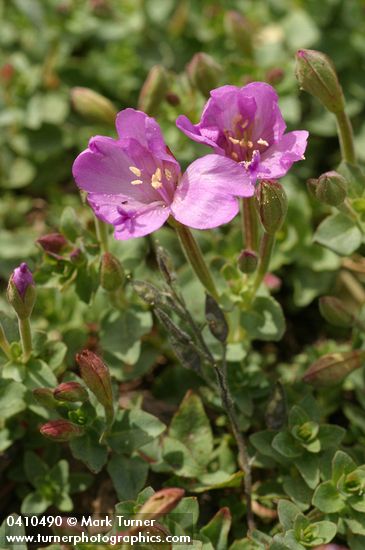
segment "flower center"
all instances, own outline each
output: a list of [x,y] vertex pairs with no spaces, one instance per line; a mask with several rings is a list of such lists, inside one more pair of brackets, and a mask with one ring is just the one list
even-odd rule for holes
[[262,153],[269,147],[269,143],[261,137],[255,141],[252,139],[253,127],[253,123],[246,119],[244,120],[241,114],[237,114],[233,119],[231,130],[224,129],[224,133],[226,142],[224,147],[228,155],[234,160],[238,162],[244,163],[245,168],[249,167],[251,162],[253,162],[258,153]]

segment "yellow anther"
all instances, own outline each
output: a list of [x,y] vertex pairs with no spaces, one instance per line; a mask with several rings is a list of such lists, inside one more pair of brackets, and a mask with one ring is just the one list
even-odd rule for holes
[[154,189],[157,189],[161,187],[162,186],[161,177],[161,169],[159,168],[158,167],[153,175],[152,174],[151,184]]
[[143,183],[143,181],[139,179],[135,179],[137,180],[132,180],[131,183],[133,185],[138,185]]
[[237,161],[238,161],[238,154],[236,152],[232,152],[231,155],[232,159],[233,159]]
[[169,179],[169,182],[172,178],[172,173],[169,169],[165,169],[164,172],[165,175],[168,181]]
[[267,146],[269,146],[269,143],[265,140],[261,138],[258,141],[257,139],[257,144]]
[[241,128],[244,129],[248,126],[249,122],[247,119],[241,124]]
[[139,178],[141,175],[141,170],[138,168],[134,166],[130,166],[129,169],[133,174]]
[[231,143],[235,144],[239,144],[240,142],[240,140],[232,137],[230,136],[228,136],[228,138],[231,142]]
[[252,141],[248,141],[247,144],[248,147],[251,148],[253,147],[253,142]]

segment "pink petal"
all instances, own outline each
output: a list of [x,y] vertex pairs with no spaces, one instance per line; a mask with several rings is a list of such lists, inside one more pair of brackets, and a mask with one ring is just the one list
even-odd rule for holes
[[256,141],[260,139],[266,140],[267,142],[272,143],[279,140],[285,131],[286,125],[284,121],[278,105],[278,95],[273,87],[263,82],[253,82],[241,88],[240,105],[245,103],[246,98],[254,98],[256,106],[255,116],[252,135],[251,137],[252,141]]
[[244,169],[237,163],[227,158],[216,155],[208,155],[195,161],[187,168],[177,189],[171,208],[172,214],[177,220],[186,225],[198,229],[206,229],[216,227],[228,222],[237,214],[239,207],[236,196],[250,196],[254,195],[254,190]]
[[125,201],[124,196],[97,194],[88,194],[88,200],[98,218],[114,226],[115,230],[114,235],[117,240],[125,240],[144,236],[160,228],[165,222],[170,214],[170,208],[165,206],[162,202],[156,202],[148,204],[141,203],[137,201]]
[[262,155],[257,177],[263,179],[273,178],[274,179],[282,177],[288,172],[294,162],[304,159],[304,154],[307,145],[308,131],[294,131],[286,134],[281,138],[279,142],[268,148]]
[[162,134],[161,128],[154,118],[150,117],[143,112],[130,108],[128,108],[118,113],[116,120],[116,127],[119,137],[122,141],[130,139],[135,140],[152,154],[157,156],[162,160],[173,162],[178,166],[177,162],[167,147]]
[[123,194],[128,197],[132,197],[138,200],[143,198],[143,192],[138,185],[132,185],[131,181],[137,177],[128,168],[134,164],[128,155],[124,152],[120,144],[115,140],[108,137],[97,136],[90,139],[88,148],[77,157],[73,165],[73,175],[76,182],[80,188],[88,192],[110,194]]

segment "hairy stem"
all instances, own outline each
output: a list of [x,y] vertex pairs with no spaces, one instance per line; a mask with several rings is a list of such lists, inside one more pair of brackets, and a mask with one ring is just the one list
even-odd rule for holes
[[99,243],[102,253],[108,252],[109,250],[107,225],[95,216],[95,227],[96,231],[97,239]]
[[18,318],[19,333],[20,333],[22,349],[23,353],[23,362],[27,362],[31,354],[32,350],[32,339],[30,322],[29,318],[22,319]]
[[337,124],[341,153],[343,160],[351,164],[356,164],[356,156],[353,137],[353,131],[351,123],[347,113],[343,110],[336,113]]
[[224,345],[224,354],[222,364],[221,366],[215,365],[215,370],[223,406],[229,419],[231,426],[238,448],[238,459],[239,465],[244,474],[244,488],[246,504],[246,511],[248,527],[251,532],[255,527],[252,506],[252,479],[250,459],[247,449],[246,441],[239,427],[232,398],[227,383],[226,362],[225,355],[226,351]]
[[275,235],[264,232],[261,241],[260,245],[259,258],[259,262],[257,271],[252,290],[252,297],[254,297],[263,280],[264,277],[268,270],[270,262],[272,252],[275,241]]
[[258,234],[259,230],[258,221],[257,215],[254,203],[254,198],[242,198],[242,222],[243,238],[246,248],[253,251],[257,251],[258,245]]
[[212,277],[203,256],[200,248],[189,228],[177,222],[176,221],[173,225],[176,230],[184,252],[199,280],[209,293],[217,300],[219,300],[219,295]]
[[0,346],[4,353],[8,359],[11,359],[11,351],[9,342],[6,336],[3,328],[0,322]]

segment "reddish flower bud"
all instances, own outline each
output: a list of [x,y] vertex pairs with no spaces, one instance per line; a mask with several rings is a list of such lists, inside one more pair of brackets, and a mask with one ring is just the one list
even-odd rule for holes
[[37,242],[42,248],[46,252],[52,254],[58,254],[67,244],[67,240],[62,234],[58,233],[51,233],[38,238]]
[[61,401],[73,402],[86,401],[88,398],[88,394],[86,390],[82,385],[77,382],[72,381],[62,383],[54,389],[53,394],[56,400]]
[[93,119],[108,124],[114,124],[115,119],[117,114],[117,110],[111,101],[100,94],[88,88],[80,87],[71,88],[71,100],[75,111],[84,117]]
[[82,436],[84,432],[82,428],[66,420],[61,419],[57,420],[50,421],[42,425],[40,429],[40,433],[44,436],[55,441],[61,442],[68,441],[76,437]]
[[166,94],[168,90],[168,77],[165,68],[161,65],[155,65],[149,72],[141,90],[138,101],[138,108],[150,115],[155,114],[161,104],[165,99]]
[[265,79],[269,84],[273,85],[277,84],[282,81],[285,75],[285,73],[283,69],[279,67],[275,67],[270,69],[266,72]]
[[84,350],[75,356],[80,369],[81,376],[85,383],[105,409],[107,418],[110,420],[114,417],[113,406],[113,397],[110,373],[108,368],[96,354],[88,350]]
[[157,492],[146,501],[141,508],[137,514],[149,515],[155,519],[172,511],[178,504],[183,497],[185,493],[184,489],[178,488],[167,488],[161,490]]
[[320,100],[325,107],[331,112],[336,113],[344,110],[345,106],[345,102],[341,86],[338,80],[335,67],[329,57],[320,51],[302,49],[297,51],[296,58],[296,77],[299,83],[300,87]]
[[30,317],[35,303],[36,293],[33,277],[26,263],[22,263],[19,267],[15,269],[10,278],[7,290],[7,297],[9,302],[16,312],[19,318],[24,319]]
[[331,353],[320,358],[314,362],[303,376],[303,380],[306,382],[316,386],[331,386],[339,383],[350,373],[363,365],[365,358],[365,351],[361,350],[356,350],[348,352]]
[[270,234],[273,234],[280,229],[285,219],[287,211],[287,198],[284,190],[280,183],[274,180],[261,180],[257,185],[255,193],[255,201],[257,210],[262,224],[266,232]]
[[282,280],[278,277],[275,275],[271,273],[267,273],[264,277],[263,281],[266,286],[272,291],[276,291],[280,289],[282,284]]
[[115,256],[108,252],[107,252],[102,255],[100,267],[100,283],[102,287],[106,290],[110,292],[114,291],[121,287],[124,282],[125,278],[124,271],[120,262]]
[[241,272],[247,274],[251,274],[256,270],[258,262],[258,255],[254,251],[247,249],[242,250],[238,258],[238,266]]
[[187,72],[189,79],[194,87],[195,87],[206,96],[209,96],[211,90],[217,87],[219,83],[221,72],[222,74],[222,67],[210,56],[201,52],[196,54],[195,54],[187,66]]

